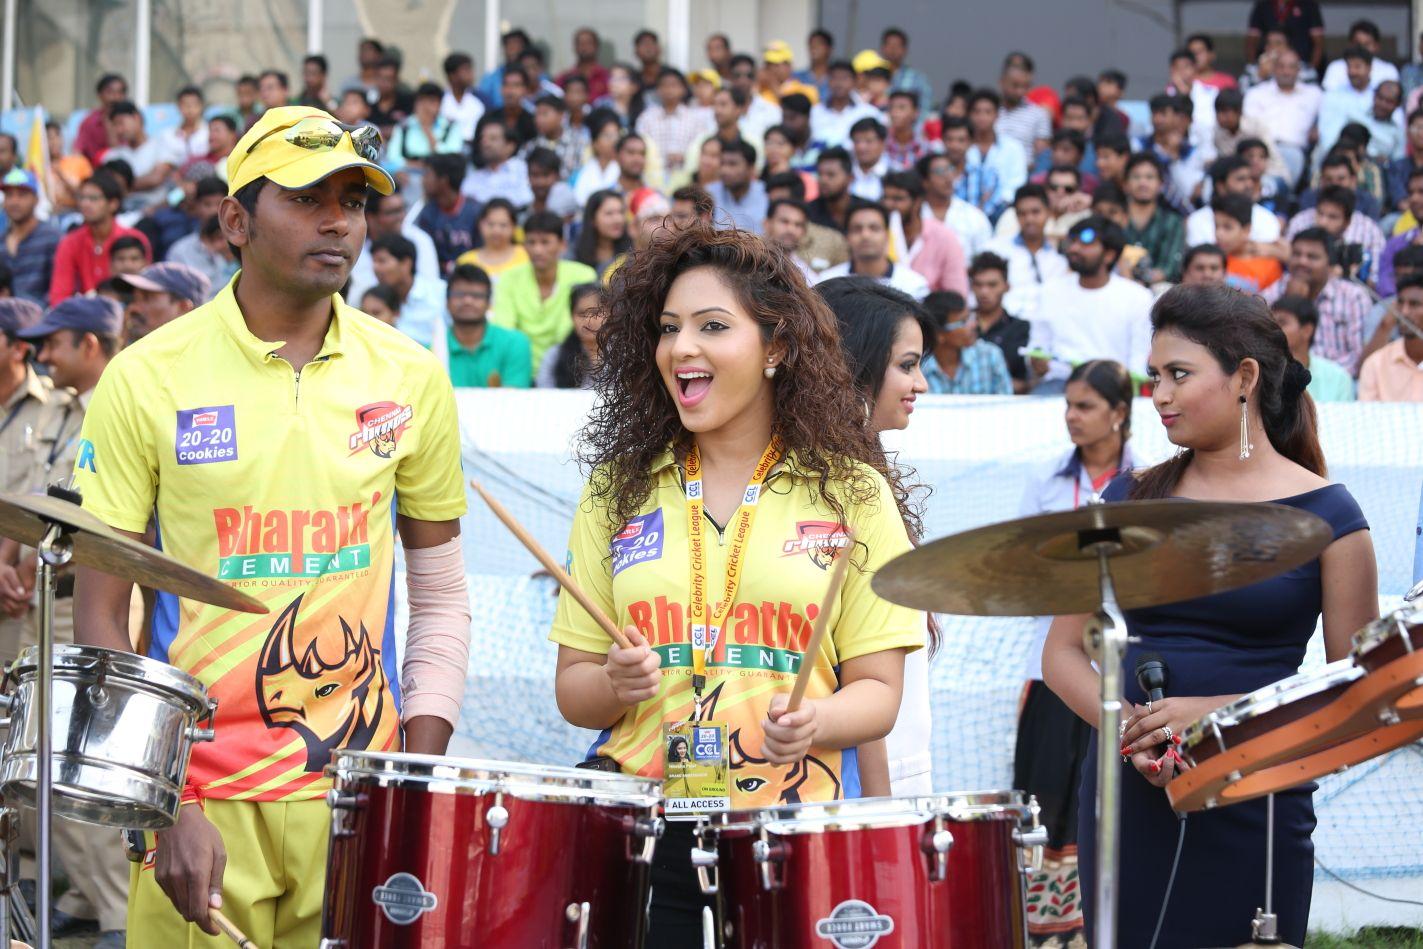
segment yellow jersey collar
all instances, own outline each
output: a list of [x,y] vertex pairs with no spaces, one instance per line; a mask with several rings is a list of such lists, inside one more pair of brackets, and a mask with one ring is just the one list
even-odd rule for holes
[[[803,478],[812,476],[799,462],[795,450],[789,450],[772,468],[767,477],[767,481],[784,471],[795,477]],[[674,448],[670,446],[653,460],[650,466],[650,474],[656,477],[669,468],[676,469],[678,479],[681,479],[678,456]]]
[[[259,363],[277,358],[276,353],[286,341],[268,341],[255,336],[248,327],[235,296],[235,288],[241,276],[240,269],[210,303],[215,309],[218,322],[243,351]],[[332,320],[316,360],[342,354],[343,327],[348,318],[346,304],[339,294],[332,294]]]

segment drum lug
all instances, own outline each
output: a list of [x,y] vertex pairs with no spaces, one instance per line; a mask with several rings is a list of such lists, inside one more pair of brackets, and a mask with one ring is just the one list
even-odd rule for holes
[[1027,808],[1030,823],[1026,829],[1016,830],[1013,836],[1019,847],[1028,851],[1027,864],[1023,867],[1024,873],[1038,873],[1042,868],[1044,849],[1048,842],[1048,832],[1039,824],[1040,806],[1034,796],[1030,796]]
[[705,837],[708,828],[705,823],[699,821],[693,832],[696,844],[691,851],[691,862],[696,871],[700,890],[705,895],[715,895],[719,889],[718,855],[714,845],[708,849]]
[[[190,741],[195,742],[215,741],[215,730],[213,726],[218,703],[217,699],[209,697],[206,712],[195,721],[194,726],[188,729],[187,735]],[[209,727],[205,728],[198,728],[205,721]]]
[[491,831],[488,852],[491,856],[497,856],[500,852],[502,830],[507,826],[509,819],[509,813],[503,805],[503,790],[496,791],[493,805],[485,812],[485,820]]
[[590,903],[585,901],[581,903],[570,903],[565,910],[565,914],[568,921],[575,924],[573,949],[587,949],[589,936]]
[[945,825],[944,815],[936,815],[930,832],[926,833],[921,843],[921,850],[932,859],[929,870],[929,880],[933,882],[943,881],[947,878],[948,866],[948,855],[954,844],[954,837]]
[[359,793],[351,794],[342,793],[339,789],[333,787],[326,792],[326,801],[332,812],[332,820],[331,831],[333,837],[346,837],[353,836],[354,832],[348,825],[347,812],[355,811],[364,807],[368,801],[368,797],[364,794]]
[[788,845],[781,842],[772,843],[763,827],[760,832],[760,838],[753,843],[753,856],[758,866],[762,886],[765,891],[773,891],[781,888],[783,884],[773,865],[782,863],[788,854]]
[[[661,818],[653,816],[645,818],[624,818],[624,832],[628,835],[625,845],[627,858],[636,863],[650,865],[653,859],[656,843],[663,835],[665,825]],[[641,838],[641,845],[634,854],[633,838]]]

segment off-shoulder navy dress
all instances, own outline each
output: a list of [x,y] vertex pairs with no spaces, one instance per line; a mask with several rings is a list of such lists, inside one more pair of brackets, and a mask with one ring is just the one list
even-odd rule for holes
[[[1132,672],[1141,652],[1159,652],[1169,668],[1168,695],[1197,696],[1248,693],[1298,672],[1322,609],[1321,566],[1316,560],[1280,576],[1238,590],[1154,608],[1126,611],[1129,633],[1141,641],[1128,647],[1124,669],[1125,697],[1137,704],[1146,702]],[[1249,941],[1255,909],[1264,905],[1266,802],[1264,798],[1188,815],[1180,864],[1157,947],[1234,946]],[[1118,945],[1140,949],[1149,946],[1162,904],[1180,826],[1163,790],[1150,785],[1129,763],[1122,763],[1121,861],[1118,904]],[[1294,945],[1304,945],[1313,886],[1313,784],[1276,795],[1273,904],[1283,939]],[[1089,945],[1095,930],[1096,734],[1083,766],[1079,818],[1079,853]],[[1368,527],[1359,505],[1342,485],[1333,484],[1276,502],[1317,514],[1331,526],[1335,539]],[[1129,473],[1113,481],[1102,495],[1105,501],[1125,500],[1132,480]]]

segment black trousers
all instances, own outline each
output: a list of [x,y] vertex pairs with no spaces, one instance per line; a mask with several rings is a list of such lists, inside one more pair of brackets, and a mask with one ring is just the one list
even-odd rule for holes
[[705,906],[715,909],[714,899],[702,894],[689,855],[695,843],[693,832],[695,821],[668,821],[663,838],[657,843],[651,875],[652,888],[647,949],[696,949],[702,945],[703,937],[702,911]]

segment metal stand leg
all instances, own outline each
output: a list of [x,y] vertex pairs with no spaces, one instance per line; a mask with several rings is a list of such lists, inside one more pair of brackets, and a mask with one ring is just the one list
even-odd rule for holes
[[1273,895],[1273,851],[1275,796],[1271,793],[1267,798],[1266,866],[1264,909],[1258,909],[1252,924],[1252,936],[1255,943],[1270,944],[1278,944],[1280,940],[1278,933],[1278,920],[1272,909]]
[[36,801],[37,817],[36,850],[37,873],[36,904],[38,944],[45,949],[51,945],[51,921],[52,737],[53,621],[56,577],[56,569],[68,563],[72,554],[71,543],[63,525],[51,524],[38,547],[38,585],[41,591],[39,607],[39,668],[36,680],[37,732],[37,768]]
[[1120,768],[1117,742],[1122,718],[1122,664],[1128,639],[1125,622],[1118,607],[1111,578],[1106,544],[1097,542],[1102,609],[1087,622],[1084,633],[1087,651],[1097,664],[1101,683],[1101,707],[1098,738],[1096,824],[1097,867],[1095,885],[1096,946],[1100,949],[1115,949],[1117,937],[1117,909],[1120,830]]

